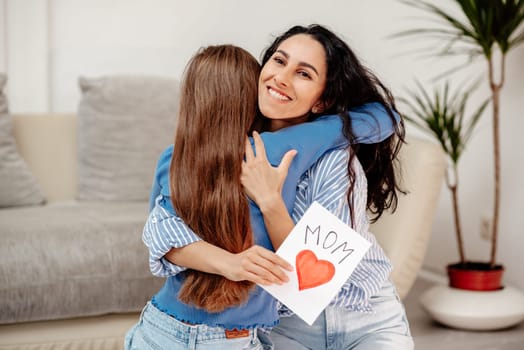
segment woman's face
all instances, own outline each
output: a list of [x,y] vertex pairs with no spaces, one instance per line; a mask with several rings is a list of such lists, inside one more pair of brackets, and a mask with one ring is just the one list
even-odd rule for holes
[[320,98],[325,88],[327,69],[325,52],[323,46],[309,35],[303,34],[298,34],[283,41],[263,67],[260,76],[258,98],[259,107],[263,115],[271,120],[271,131],[306,121],[310,112],[319,113],[323,111],[323,104]]

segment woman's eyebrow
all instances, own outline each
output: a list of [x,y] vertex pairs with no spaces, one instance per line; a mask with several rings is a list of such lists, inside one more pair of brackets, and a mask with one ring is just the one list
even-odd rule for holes
[[[318,77],[319,75],[319,74],[316,68],[312,65],[306,62],[300,61],[302,62],[298,62],[299,67],[300,66],[303,66],[309,68],[315,72]],[[290,55],[286,52],[280,49],[275,51],[281,54],[287,59],[289,59]]]

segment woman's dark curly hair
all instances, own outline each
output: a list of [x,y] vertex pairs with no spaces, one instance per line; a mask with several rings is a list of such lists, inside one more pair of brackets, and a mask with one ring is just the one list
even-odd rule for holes
[[[344,127],[343,131],[353,150],[348,167],[348,172],[351,183],[348,193],[348,201],[354,186],[354,174],[351,163],[355,154],[359,160],[366,174],[368,185],[367,209],[373,214],[372,221],[376,221],[386,209],[396,210],[399,189],[394,167],[400,147],[404,141],[404,125],[402,119],[398,124],[393,113],[396,111],[393,95],[376,76],[370,70],[363,66],[355,54],[346,43],[330,30],[318,24],[308,26],[295,26],[276,38],[272,44],[265,51],[262,58],[262,67],[270,59],[282,42],[291,37],[300,34],[309,35],[323,46],[326,56],[327,69],[326,86],[321,98],[327,108],[321,114],[338,114],[343,121]],[[373,144],[356,144],[352,129],[351,118],[347,118],[347,114],[351,108],[360,106],[372,102],[378,102],[385,106],[387,112],[395,126],[395,133],[381,142]],[[320,114],[310,114],[310,120],[317,118]],[[370,113],[370,123],[375,117]]]

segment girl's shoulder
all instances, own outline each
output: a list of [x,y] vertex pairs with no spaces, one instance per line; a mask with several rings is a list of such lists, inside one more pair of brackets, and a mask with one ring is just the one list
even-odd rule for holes
[[157,168],[161,167],[165,167],[166,165],[169,167],[173,153],[174,146],[175,145],[171,144],[165,148],[160,155],[159,158],[157,165]]

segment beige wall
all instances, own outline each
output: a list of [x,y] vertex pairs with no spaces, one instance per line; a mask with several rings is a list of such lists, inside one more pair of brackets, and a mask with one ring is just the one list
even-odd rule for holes
[[[452,66],[451,62],[443,59],[423,60],[410,55],[400,55],[403,51],[427,45],[423,42],[390,40],[387,36],[413,23],[414,12],[393,0],[334,0],[330,1],[280,0],[251,1],[241,0],[199,1],[171,0],[0,0],[0,38],[0,68],[9,74],[8,91],[12,112],[75,112],[79,97],[77,79],[79,75],[95,75],[119,73],[140,73],[179,77],[189,56],[200,46],[217,43],[233,43],[243,46],[258,57],[274,36],[291,25],[315,22],[326,24],[344,37],[368,66],[374,70],[397,95],[401,95],[404,88],[413,85],[414,78],[426,83],[434,74]],[[524,201],[524,158],[521,152],[524,142],[521,132],[524,128],[523,108],[524,46],[512,53],[507,63],[507,83],[502,96],[502,195],[499,258],[507,267],[506,282],[524,288],[524,275],[520,270],[524,264],[524,255],[519,249],[524,247],[522,210]],[[467,253],[471,259],[488,259],[489,245],[478,235],[481,216],[490,215],[492,202],[491,121],[487,113],[462,160],[460,171],[460,192]],[[457,258],[448,191],[443,188],[433,234],[424,267],[442,274],[445,264]],[[472,66],[469,74],[475,75],[486,67],[480,63]],[[459,85],[468,75],[463,75],[454,82]],[[408,133],[419,133],[409,128]],[[481,93],[488,93],[485,86]]]

